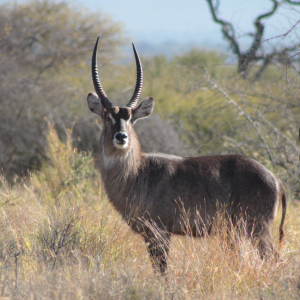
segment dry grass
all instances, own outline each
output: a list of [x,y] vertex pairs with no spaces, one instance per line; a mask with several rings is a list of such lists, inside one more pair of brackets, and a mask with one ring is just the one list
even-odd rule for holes
[[[21,184],[11,188],[2,179],[0,193],[0,297],[9,297],[9,299],[241,299],[298,299],[300,295],[300,259],[299,255],[300,237],[300,202],[289,203],[288,208],[285,243],[280,251],[280,259],[267,262],[261,261],[250,243],[242,238],[238,238],[238,245],[233,249],[226,244],[226,233],[221,226],[215,236],[198,239],[187,237],[173,237],[170,251],[169,268],[166,277],[160,278],[152,269],[143,240],[132,232],[108,202],[101,189],[99,175],[94,172],[91,156],[79,154],[71,148],[70,133],[66,142],[61,144],[54,130],[50,128],[48,140],[49,146],[48,154],[49,162],[43,166],[41,172],[32,175]],[[274,227],[274,240],[278,243],[279,216]]]

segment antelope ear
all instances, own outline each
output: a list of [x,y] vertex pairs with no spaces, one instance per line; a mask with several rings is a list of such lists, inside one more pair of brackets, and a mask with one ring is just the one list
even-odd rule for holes
[[152,112],[154,107],[154,102],[152,97],[147,97],[139,106],[134,109],[133,110],[132,120],[133,124],[139,119],[148,117]]
[[95,94],[93,93],[89,93],[87,97],[87,100],[89,108],[93,113],[98,114],[103,120],[104,114],[104,108],[99,97]]

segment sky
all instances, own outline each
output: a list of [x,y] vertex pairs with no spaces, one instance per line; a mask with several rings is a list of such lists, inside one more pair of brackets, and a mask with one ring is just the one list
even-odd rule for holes
[[[132,37],[141,41],[148,41],[154,43],[166,41],[192,42],[213,43],[217,44],[222,42],[222,36],[219,25],[213,22],[209,11],[207,2],[203,0],[103,0],[73,0],[72,3],[83,4],[92,11],[99,9],[106,13],[111,15],[115,21],[121,21],[124,25],[126,32]],[[253,21],[257,15],[269,11],[272,7],[272,1],[268,0],[220,0],[219,11],[219,16],[233,23],[237,29],[238,36],[243,36],[245,32],[253,30]],[[266,27],[266,37],[269,37],[285,33],[288,29],[300,19],[300,13],[296,13],[289,9],[285,6],[281,6],[275,16],[265,19]],[[295,6],[292,8],[300,10],[300,6]],[[300,30],[300,24],[297,29]]]
[[[114,21],[122,23],[126,34],[129,40],[138,43],[145,43],[148,45],[153,45],[172,42],[176,45],[186,45],[191,44],[205,48],[220,48],[223,50],[229,45],[223,40],[220,25],[213,22],[206,0],[65,0],[65,1],[78,6],[88,8],[91,12],[100,11],[111,16]],[[235,26],[237,35],[245,51],[250,45],[249,38],[243,38],[246,32],[254,31],[253,21],[258,15],[269,11],[272,7],[272,0],[219,0],[219,16],[225,20],[230,21]],[[264,37],[268,38],[286,33],[300,18],[300,5],[291,7],[286,5],[281,5],[276,14],[270,18],[263,20],[266,25]],[[291,42],[295,39],[295,35],[300,29],[300,23],[286,38],[275,39],[271,41],[274,43],[282,43]],[[14,2],[24,2],[28,0],[14,0]],[[6,0],[0,0],[0,4],[6,2]]]

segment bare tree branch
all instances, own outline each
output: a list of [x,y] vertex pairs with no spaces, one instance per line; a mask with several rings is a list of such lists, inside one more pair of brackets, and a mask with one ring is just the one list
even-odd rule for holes
[[[274,14],[278,7],[278,3],[276,0],[272,0],[273,4],[273,7],[271,11],[267,13],[261,15],[257,17],[254,23],[254,24],[256,28],[256,32],[254,35],[254,40],[250,49],[244,53],[242,53],[239,57],[239,63],[238,72],[244,74],[244,77],[247,77],[249,69],[249,64],[254,61],[260,60],[261,58],[256,56],[258,50],[261,44],[261,42],[265,26],[261,23],[261,20],[270,16]],[[270,62],[270,57],[269,57],[267,58],[266,58],[262,68],[261,67],[261,72],[258,72],[255,77],[258,78],[258,77]]]
[[226,99],[227,99],[229,104],[233,105],[238,111],[241,115],[245,116],[246,120],[250,123],[257,133],[257,134],[259,138],[263,143],[265,148],[266,149],[269,156],[270,161],[274,164],[274,160],[275,161],[273,157],[269,147],[264,137],[261,133],[255,121],[255,120],[252,119],[250,115],[245,112],[237,103],[237,102],[232,99],[216,82],[210,82],[213,84],[213,88],[216,88],[219,92],[223,94]]
[[[231,23],[221,19],[217,16],[217,9],[219,5],[219,1],[214,5],[212,0],[207,0],[212,17],[215,22],[221,25],[224,38],[228,41],[233,53],[238,56],[238,73],[242,75],[243,78],[248,78],[251,66],[257,62],[261,62],[258,71],[254,74],[254,79],[258,79],[270,63],[275,62],[292,65],[293,61],[292,58],[295,51],[299,49],[299,45],[295,45],[291,47],[285,47],[280,50],[276,49],[272,52],[265,55],[259,54],[262,44],[273,39],[287,36],[300,22],[300,20],[295,24],[286,33],[262,41],[264,32],[265,26],[262,22],[263,19],[270,17],[275,14],[278,9],[280,2],[277,0],[270,0],[273,4],[271,10],[256,17],[254,24],[256,29],[255,33],[248,33],[249,36],[253,37],[252,46],[245,52],[241,52],[240,47],[235,32],[235,28]],[[300,5],[300,1],[285,0],[291,5]]]
[[285,0],[285,2],[295,5],[300,5],[300,1],[299,1]]
[[300,20],[298,20],[286,33],[273,37],[267,39],[262,41],[261,44],[263,44],[265,42],[270,41],[274,39],[282,37],[286,37],[300,22]]
[[226,21],[224,21],[217,17],[216,12],[216,8],[218,5],[215,8],[213,5],[212,0],[207,0],[212,16],[215,22],[221,24],[222,26],[222,33],[223,33],[225,38],[230,41],[230,46],[232,49],[234,54],[239,55],[240,55],[240,49],[237,41],[235,36],[235,32],[234,28],[232,24]]
[[260,45],[264,30],[264,26],[261,22],[261,20],[270,16],[274,14],[278,7],[278,3],[276,0],[272,0],[273,2],[273,7],[271,11],[267,13],[261,15],[257,17],[254,23],[255,26],[257,30],[254,36],[254,40],[252,45],[250,49],[245,53],[243,54],[246,56],[255,56],[256,53]]

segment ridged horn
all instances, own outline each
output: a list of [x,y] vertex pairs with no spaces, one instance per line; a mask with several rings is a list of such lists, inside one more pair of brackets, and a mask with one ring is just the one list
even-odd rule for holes
[[101,100],[102,104],[104,107],[104,108],[108,109],[113,106],[112,102],[109,100],[104,90],[101,85],[98,74],[97,59],[97,50],[99,38],[98,36],[96,43],[94,47],[92,59],[92,63],[91,67],[92,71],[92,77],[95,90],[98,96]]
[[135,89],[130,101],[128,103],[126,106],[131,108],[133,109],[136,105],[139,99],[141,93],[143,81],[143,77],[142,66],[140,61],[139,56],[137,52],[133,43],[132,44],[135,57],[137,73],[137,77]]

